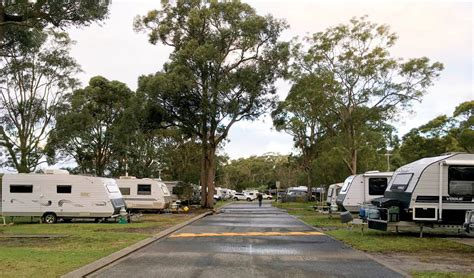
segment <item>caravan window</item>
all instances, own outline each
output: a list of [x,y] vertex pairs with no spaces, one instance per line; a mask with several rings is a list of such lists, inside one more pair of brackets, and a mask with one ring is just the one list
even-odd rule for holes
[[60,194],[70,194],[72,189],[72,186],[70,185],[57,185],[57,193]]
[[384,193],[387,187],[387,182],[388,184],[387,178],[369,178],[369,195],[384,195]]
[[122,195],[130,195],[130,188],[119,188]]
[[151,195],[151,184],[138,184],[137,187],[137,195]]
[[450,166],[448,169],[448,192],[450,196],[460,196],[458,197],[467,196],[474,196],[474,166]]
[[329,188],[327,197],[330,197],[328,198],[332,197],[333,192],[334,188]]
[[395,191],[405,191],[409,184],[413,175],[413,173],[402,173],[404,174],[399,174],[395,176],[394,180],[390,189],[390,190]]
[[33,186],[31,185],[10,185],[10,193],[32,193],[33,191]]

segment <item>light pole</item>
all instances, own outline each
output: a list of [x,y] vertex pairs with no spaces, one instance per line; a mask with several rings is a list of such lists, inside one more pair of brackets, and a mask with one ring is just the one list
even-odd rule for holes
[[385,155],[387,158],[387,171],[390,171],[390,156],[393,154],[387,153]]
[[149,166],[149,167],[155,163],[158,165],[158,169],[157,169],[159,174],[158,179],[160,181],[162,181],[161,176],[162,169],[163,171],[165,168],[161,163],[155,160],[152,160],[152,161]]

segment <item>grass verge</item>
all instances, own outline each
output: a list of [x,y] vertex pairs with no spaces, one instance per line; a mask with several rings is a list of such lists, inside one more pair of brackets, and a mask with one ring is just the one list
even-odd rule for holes
[[4,226],[0,226],[0,235],[4,236],[13,235],[36,235],[47,234],[64,235],[64,237],[56,238],[12,238],[4,237],[0,238],[0,269],[2,269],[1,277],[34,277],[40,275],[44,277],[57,277],[112,253],[153,235],[163,230],[185,221],[195,216],[203,211],[198,211],[193,213],[183,214],[146,214],[137,222],[129,224],[103,223],[98,224],[81,222],[68,224],[63,223],[50,225],[44,224],[29,224],[23,223]]

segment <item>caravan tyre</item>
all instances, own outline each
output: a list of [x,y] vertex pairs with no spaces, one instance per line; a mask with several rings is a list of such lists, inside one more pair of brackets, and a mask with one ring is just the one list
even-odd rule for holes
[[57,222],[57,218],[56,214],[49,212],[50,213],[45,213],[43,216],[43,222],[47,224],[53,224]]

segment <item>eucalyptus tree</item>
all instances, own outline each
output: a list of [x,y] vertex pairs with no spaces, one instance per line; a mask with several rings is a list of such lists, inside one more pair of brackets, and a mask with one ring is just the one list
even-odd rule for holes
[[305,75],[295,82],[285,100],[279,103],[277,107],[272,113],[273,123],[277,130],[285,132],[293,136],[294,146],[301,151],[302,165],[307,177],[307,187],[313,187],[312,174],[313,160],[317,157],[318,146],[322,137],[329,135],[335,122],[330,108],[332,104],[328,96],[328,92],[334,90],[331,79],[326,79],[321,75]]
[[48,153],[49,157],[52,161],[66,157],[73,157],[78,165],[80,172],[102,176],[110,172],[110,165],[112,157],[112,145],[116,138],[120,120],[124,117],[124,112],[128,106],[133,93],[125,84],[118,81],[110,81],[101,76],[97,76],[90,79],[88,86],[84,88],[76,90],[67,96],[67,100],[63,112],[58,115],[56,127],[49,138],[48,143]]
[[284,22],[269,16],[261,16],[250,6],[239,1],[219,1],[177,0],[175,6],[163,0],[161,10],[150,11],[146,16],[136,17],[135,29],[148,32],[151,44],[161,43],[172,48],[172,52],[162,71],[152,75],[142,76],[139,80],[139,91],[143,91],[153,100],[160,105],[169,116],[168,120],[189,134],[197,137],[201,144],[201,173],[200,182],[203,194],[202,205],[206,207],[213,207],[213,197],[217,149],[227,137],[230,129],[237,122],[243,120],[254,120],[275,104],[275,90],[274,81],[279,77],[288,53],[288,44],[279,41],[280,34],[287,26]]
[[292,66],[292,73],[295,78],[309,74],[329,76],[334,89],[326,92],[333,105],[333,112],[338,118],[339,131],[344,141],[341,147],[344,162],[352,174],[357,174],[357,161],[362,139],[361,128],[366,125],[367,119],[376,118],[383,120],[391,119],[402,109],[409,108],[414,101],[420,101],[444,66],[438,62],[431,63],[429,59],[425,57],[404,60],[390,55],[390,50],[395,44],[398,36],[390,30],[389,26],[372,23],[364,17],[352,19],[349,24],[341,24],[305,38],[305,43],[296,44],[293,50],[294,62]]
[[474,149],[474,101],[467,101],[458,105],[454,111],[453,116],[441,115],[436,117],[425,124],[411,130],[403,136],[403,141],[400,147],[399,152],[405,163],[408,163],[426,157],[439,155],[448,152],[468,152],[472,153]]
[[13,167],[19,172],[24,173],[33,171],[39,165],[44,154],[44,145],[54,123],[55,117],[63,107],[64,95],[78,85],[77,81],[73,76],[79,71],[79,67],[75,60],[68,54],[71,42],[67,34],[48,31],[29,31],[25,36],[26,30],[17,30],[9,35],[15,35],[19,37],[28,36],[28,45],[20,44],[12,45],[4,50],[6,54],[0,61],[0,120],[1,124],[0,131],[0,144],[4,146],[8,153],[8,165]]

